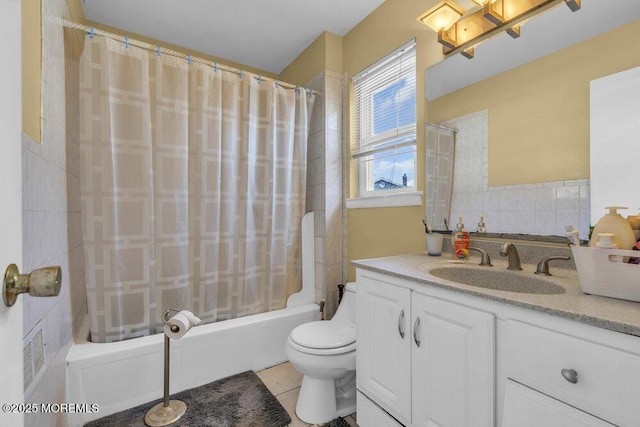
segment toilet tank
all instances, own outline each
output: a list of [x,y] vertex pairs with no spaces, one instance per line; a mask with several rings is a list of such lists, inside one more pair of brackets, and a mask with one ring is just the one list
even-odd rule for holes
[[356,295],[357,287],[356,283],[352,282],[345,285],[346,292],[345,292],[336,312],[330,321],[343,321],[355,325],[356,319]]

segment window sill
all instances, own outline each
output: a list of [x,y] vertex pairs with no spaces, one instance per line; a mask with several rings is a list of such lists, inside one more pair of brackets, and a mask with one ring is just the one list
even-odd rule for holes
[[374,208],[391,207],[422,206],[422,191],[416,191],[412,192],[397,193],[385,195],[378,195],[349,199],[346,200],[346,208],[349,209]]

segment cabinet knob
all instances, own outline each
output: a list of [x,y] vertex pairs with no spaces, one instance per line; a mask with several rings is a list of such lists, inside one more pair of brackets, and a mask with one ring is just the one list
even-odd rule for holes
[[578,375],[575,369],[562,369],[561,372],[562,376],[569,382],[575,385],[578,381]]
[[420,324],[420,318],[418,317],[416,317],[416,319],[414,323],[413,334],[415,344],[416,342],[417,347],[420,347],[421,342],[418,338],[417,332]]
[[403,326],[404,326],[404,319],[405,315],[404,310],[401,310],[398,320],[398,331],[401,338],[404,339],[405,334]]

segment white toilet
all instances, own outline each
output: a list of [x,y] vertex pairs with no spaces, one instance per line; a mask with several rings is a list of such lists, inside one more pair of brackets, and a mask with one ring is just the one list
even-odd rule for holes
[[349,283],[337,311],[331,320],[310,322],[296,327],[289,335],[286,346],[286,355],[294,367],[304,375],[296,407],[296,414],[303,421],[313,424],[327,423],[339,416],[346,416],[356,411],[356,359],[355,355],[356,343],[355,313],[356,305],[356,283]]

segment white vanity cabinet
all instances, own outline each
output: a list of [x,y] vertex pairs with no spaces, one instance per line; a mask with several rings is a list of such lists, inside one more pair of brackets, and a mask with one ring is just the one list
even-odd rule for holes
[[[507,377],[530,388],[546,398],[550,408],[561,408],[560,401],[594,416],[589,424],[562,424],[567,425],[595,425],[610,426],[609,422],[621,426],[640,426],[640,353],[639,338],[565,321],[559,319],[555,322],[533,323],[528,320],[508,319],[507,324],[505,363]],[[505,398],[505,408],[504,427],[519,427],[523,425],[519,418],[523,416],[514,406],[525,408],[522,404],[512,405],[519,400],[507,392]],[[565,406],[563,413],[569,414],[569,408]]]
[[418,278],[414,280],[363,268],[357,268],[357,351],[358,424],[362,427],[399,426],[444,427],[609,427],[640,427],[640,337],[612,331],[511,304],[423,283]]
[[[356,295],[356,364],[357,388],[403,424],[409,425],[411,406],[411,338],[410,326],[411,292],[409,288],[390,277],[377,275],[368,272],[357,277],[358,291]],[[360,426],[366,427],[360,418]],[[358,407],[364,406],[358,402]]]
[[[372,400],[396,420],[406,426],[494,427],[494,353],[494,316],[489,313],[423,294],[415,290],[411,282],[367,271],[358,272],[357,315],[357,388],[363,396],[359,395],[359,425],[367,427],[367,419],[375,419],[370,413]],[[380,419],[380,411],[376,416]]]

